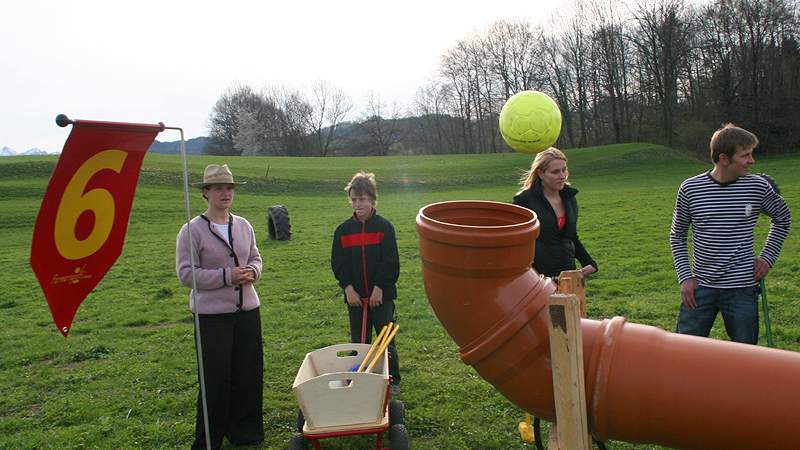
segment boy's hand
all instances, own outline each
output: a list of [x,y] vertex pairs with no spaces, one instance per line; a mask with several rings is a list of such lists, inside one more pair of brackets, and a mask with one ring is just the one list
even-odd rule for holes
[[378,286],[374,286],[369,301],[370,308],[375,308],[381,305],[383,301],[383,293],[382,289]]
[[358,294],[352,286],[353,285],[349,285],[345,288],[346,300],[349,306],[355,307],[362,306],[361,300]]

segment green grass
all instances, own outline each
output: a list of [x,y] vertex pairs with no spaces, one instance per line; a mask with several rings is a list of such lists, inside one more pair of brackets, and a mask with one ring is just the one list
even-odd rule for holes
[[[82,305],[66,341],[54,327],[47,305],[27,263],[33,226],[55,157],[0,158],[0,264],[2,330],[0,341],[0,448],[187,448],[192,438],[197,387],[192,320],[187,307],[188,290],[178,283],[174,271],[175,236],[185,217],[179,157],[147,155],[134,204],[124,250],[115,266]],[[328,265],[333,228],[351,213],[342,187],[357,168],[377,173],[380,196],[378,210],[396,226],[401,260],[398,307],[402,326],[398,341],[404,379],[402,399],[407,406],[406,422],[416,449],[511,449],[534,448],[520,442],[516,426],[524,415],[459,359],[457,349],[435,318],[427,302],[422,283],[414,220],[419,208],[431,202],[460,199],[509,201],[518,188],[516,181],[530,163],[530,157],[516,154],[363,158],[249,158],[191,157],[190,168],[194,182],[208,162],[228,162],[236,177],[249,182],[236,192],[235,211],[253,222],[264,259],[264,278],[256,285],[261,298],[265,357],[264,417],[268,436],[262,448],[283,449],[292,433],[297,405],[290,387],[305,352],[349,339],[346,312]],[[661,146],[629,144],[567,151],[574,185],[580,189],[581,237],[601,268],[588,282],[587,295],[592,319],[624,315],[631,321],[673,330],[680,298],[669,250],[668,233],[677,185],[687,177],[706,169],[708,165]],[[796,224],[768,281],[773,333],[778,347],[800,352],[800,289],[795,281],[800,273],[800,248]],[[755,169],[774,175],[796,216],[800,204],[800,183],[792,171],[800,165],[800,154],[759,159]],[[277,202],[288,206],[294,235],[290,242],[268,241],[265,217],[267,208]],[[326,449],[368,448],[370,439],[354,438],[326,442]],[[192,206],[195,215],[205,206],[198,192],[193,191]],[[609,449],[654,448],[612,441]],[[757,229],[757,242],[762,243],[769,223],[764,218]],[[725,338],[720,320],[711,335]]]

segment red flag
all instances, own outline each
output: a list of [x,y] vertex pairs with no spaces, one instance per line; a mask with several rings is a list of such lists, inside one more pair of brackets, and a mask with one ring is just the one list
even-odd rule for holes
[[121,254],[136,186],[144,156],[158,133],[164,129],[163,124],[137,124],[76,120],[67,140],[44,195],[33,233],[30,263],[48,302],[53,319],[60,332],[66,337],[78,308],[85,298],[101,280]]

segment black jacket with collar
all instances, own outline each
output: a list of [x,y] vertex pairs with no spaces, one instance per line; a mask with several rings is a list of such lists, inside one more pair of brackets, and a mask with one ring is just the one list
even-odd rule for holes
[[558,276],[562,270],[575,270],[575,258],[579,260],[582,266],[591,265],[597,269],[597,265],[580,241],[577,231],[577,225],[579,210],[575,196],[579,190],[567,185],[559,192],[565,208],[566,222],[564,229],[559,231],[555,212],[543,193],[541,180],[537,179],[532,187],[514,196],[513,204],[527,208],[536,213],[540,224],[540,232],[536,242],[535,257],[533,265],[534,269],[541,274],[551,277]]
[[372,216],[364,222],[360,222],[354,215],[338,226],[334,234],[331,256],[331,268],[341,288],[352,285],[362,299],[369,298],[375,285],[379,286],[383,291],[383,300],[394,300],[397,296],[396,286],[399,276],[399,257],[394,228],[391,223],[373,210]]

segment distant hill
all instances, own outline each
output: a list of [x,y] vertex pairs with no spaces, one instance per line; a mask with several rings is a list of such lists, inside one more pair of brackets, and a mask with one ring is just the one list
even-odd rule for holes
[[15,156],[17,153],[12,149],[6,146],[4,146],[0,151],[0,156]]
[[[206,154],[210,142],[210,138],[202,136],[196,138],[188,139],[186,142],[186,152],[189,154]],[[150,152],[166,154],[180,154],[180,141],[167,142],[163,142],[156,140],[149,148]]]

